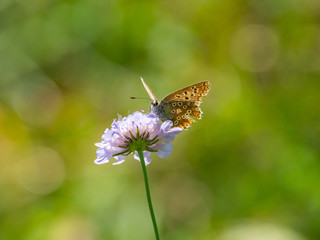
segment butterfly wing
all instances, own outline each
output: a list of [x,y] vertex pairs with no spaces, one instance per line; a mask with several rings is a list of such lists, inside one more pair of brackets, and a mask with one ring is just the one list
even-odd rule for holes
[[199,107],[202,101],[202,98],[207,95],[210,89],[210,84],[207,80],[203,82],[200,82],[181,89],[170,94],[161,100],[160,106],[163,110],[163,114],[165,118],[171,120],[176,127],[180,127],[184,129],[188,128],[194,120],[193,118],[200,119],[202,113],[200,107]]
[[194,118],[200,119],[202,113],[199,107],[193,102],[182,102],[173,101],[169,103],[163,102],[160,103],[159,109],[163,109],[162,110],[159,115],[162,120],[170,120],[173,122],[173,126],[175,127],[179,127],[185,129],[191,126],[192,122],[195,122]]
[[209,81],[205,81],[197,83],[196,83],[176,91],[168,95],[161,100],[164,101],[168,102],[173,101],[181,101],[194,102],[199,101],[201,104],[201,101],[202,97],[206,96],[210,89],[210,85]]
[[155,101],[157,99],[153,92],[152,92],[150,88],[145,82],[141,76],[141,80],[143,84],[143,85],[152,101]]

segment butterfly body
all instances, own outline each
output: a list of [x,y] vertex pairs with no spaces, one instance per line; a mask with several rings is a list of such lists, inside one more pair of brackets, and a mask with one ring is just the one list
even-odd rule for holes
[[159,101],[152,92],[143,79],[141,79],[143,84],[152,100],[151,107],[151,112],[155,113],[162,121],[169,120],[173,122],[173,127],[180,127],[184,129],[190,127],[191,123],[195,121],[194,119],[200,119],[202,113],[200,108],[199,108],[202,98],[207,95],[210,89],[210,83],[207,81],[197,83],[181,89],[174,92],[168,95]]

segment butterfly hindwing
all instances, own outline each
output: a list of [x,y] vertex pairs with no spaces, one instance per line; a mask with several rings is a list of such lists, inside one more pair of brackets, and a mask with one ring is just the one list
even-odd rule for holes
[[167,102],[161,102],[160,105],[165,113],[163,115],[165,120],[170,120],[173,122],[173,126],[176,127],[180,127],[184,129],[190,127],[191,123],[195,121],[193,118],[200,119],[202,113],[200,108],[193,102],[173,101],[169,103]]

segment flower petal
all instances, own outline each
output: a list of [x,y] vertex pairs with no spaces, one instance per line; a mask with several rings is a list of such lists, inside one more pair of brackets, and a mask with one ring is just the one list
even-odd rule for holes
[[[148,165],[151,161],[152,160],[150,156],[151,154],[151,152],[147,151],[143,151],[144,159],[146,165]],[[140,161],[140,160],[139,156],[137,152],[135,152],[134,157],[136,160]]]
[[163,134],[160,138],[160,140],[164,142],[165,143],[169,143],[173,141],[175,137],[175,135],[179,134],[182,130],[182,128],[177,127],[170,129],[167,133]]
[[96,146],[100,148],[102,148],[106,146],[106,144],[99,142],[100,143],[95,143],[95,147]]
[[176,135],[180,133],[183,129],[179,127],[173,127],[175,128],[171,128],[167,133],[173,134]]
[[102,157],[104,158],[97,158],[94,162],[97,164],[102,164],[107,163],[111,160],[106,157]]
[[173,148],[172,144],[171,144],[167,143],[169,144],[164,144],[160,145],[160,147],[156,153],[156,155],[157,155],[161,158],[163,158],[168,157],[171,153]]
[[115,158],[117,161],[112,164],[114,165],[118,165],[124,162],[125,161],[125,157],[127,156],[120,155],[118,156],[115,157]]
[[170,129],[170,126],[171,128],[173,124],[172,121],[168,120],[166,120],[166,121],[162,123],[161,127],[161,131],[162,130],[166,132]]

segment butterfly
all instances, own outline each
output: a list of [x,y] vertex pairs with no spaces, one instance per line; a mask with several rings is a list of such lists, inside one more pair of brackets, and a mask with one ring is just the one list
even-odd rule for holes
[[151,112],[156,114],[162,121],[169,120],[173,121],[173,126],[182,128],[187,129],[195,120],[193,119],[200,119],[202,112],[199,106],[203,97],[207,95],[210,89],[210,85],[209,81],[199,82],[181,89],[173,92],[165,97],[159,101],[153,93],[149,87],[141,77],[143,85],[151,99]]

